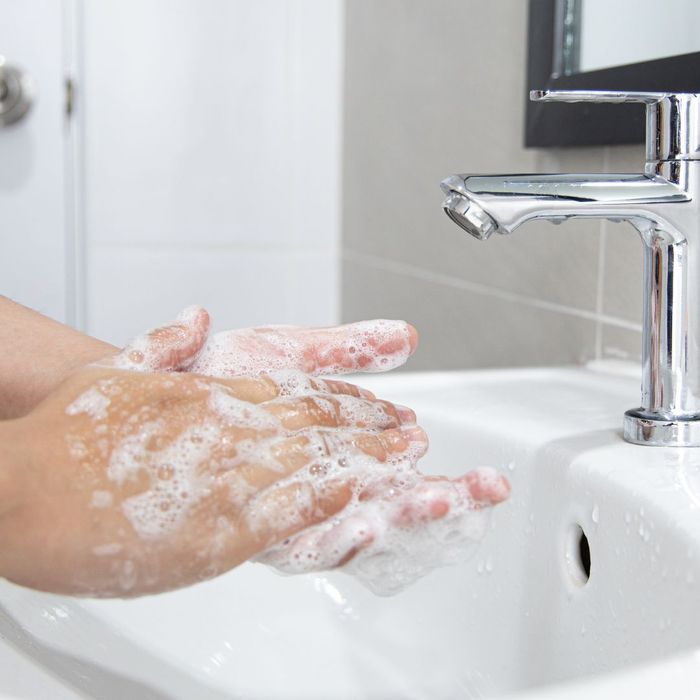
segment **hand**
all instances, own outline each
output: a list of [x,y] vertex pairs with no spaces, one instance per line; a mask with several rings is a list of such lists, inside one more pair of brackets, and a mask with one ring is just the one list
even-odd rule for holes
[[479,467],[456,479],[423,475],[411,472],[370,478],[356,498],[339,514],[286,539],[256,557],[256,561],[273,566],[283,573],[298,574],[340,568],[355,576],[378,595],[395,594],[435,568],[465,561],[472,553],[475,545],[484,537],[491,507],[505,500],[511,491],[508,481],[491,468]]
[[[419,455],[405,455],[403,460],[393,458],[384,470],[357,458],[353,467],[358,487],[342,514],[309,528],[264,551],[256,559],[290,574],[344,567],[359,576],[376,592],[394,592],[438,565],[461,559],[471,544],[483,537],[488,509],[506,499],[511,489],[506,479],[489,468],[476,469],[457,479],[420,475],[414,468]],[[155,368],[188,369],[227,376],[265,371],[275,368],[294,368],[316,373],[382,369],[402,363],[415,348],[417,340],[415,329],[401,321],[372,321],[326,329],[307,329],[288,327],[249,329],[220,333],[204,345],[209,322],[205,312],[197,307],[188,307],[175,323],[155,330],[133,342],[122,354],[118,363]],[[380,565],[365,566],[367,560],[384,562]]]
[[214,335],[207,341],[210,317],[202,307],[192,306],[185,309],[174,322],[151,331],[133,340],[110,364],[121,368],[148,371],[188,371],[219,377],[260,374],[276,370],[296,370],[313,375],[340,374],[359,371],[368,372],[388,371],[402,365],[415,350],[418,336],[415,329],[404,321],[384,320],[363,321],[330,328],[307,328],[291,326],[275,326],[224,331]]
[[[393,330],[388,342],[381,339],[381,328],[385,323],[370,322],[374,329],[368,338],[371,354],[348,352],[349,358],[343,359],[343,344],[348,345],[354,335],[362,335],[363,323],[328,329],[310,329],[279,327],[224,332],[212,337],[212,346],[204,352],[202,368],[196,370],[225,377],[240,374],[243,366],[251,366],[250,374],[273,365],[315,373],[329,370],[332,364],[344,364],[346,370],[359,369],[363,363],[370,369],[389,369],[405,354],[405,336],[412,351],[415,347],[416,332],[403,322],[386,322]],[[15,419],[27,414],[74,372],[89,363],[94,363],[119,352],[117,348],[43,316],[0,295],[0,346],[4,347],[0,360],[0,419]],[[122,368],[146,371],[186,371],[193,363],[207,339],[209,320],[205,310],[191,306],[177,321],[137,340],[120,359]],[[291,340],[295,350],[288,361],[280,361],[279,341]],[[244,362],[244,356],[256,353],[251,362]],[[388,360],[382,364],[382,353]],[[379,360],[372,363],[372,356]]]
[[[387,469],[410,453],[413,460],[425,452],[427,441],[412,412],[382,401],[348,383],[284,374],[281,382],[266,376],[216,380],[188,373],[150,374],[90,366],[74,374],[25,418],[0,423],[2,454],[0,484],[12,484],[12,495],[0,509],[0,575],[20,584],[58,593],[98,596],[130,596],[177,588],[218,574],[341,511],[353,496],[359,474],[340,466],[368,460]],[[170,352],[173,359],[179,356],[181,345]]]

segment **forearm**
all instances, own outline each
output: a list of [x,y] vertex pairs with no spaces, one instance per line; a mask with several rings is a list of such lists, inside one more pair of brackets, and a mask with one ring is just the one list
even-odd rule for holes
[[[20,479],[23,475],[24,464],[19,462],[23,459],[17,450],[18,436],[17,427],[20,421],[0,421],[0,558],[2,557],[3,545],[3,534],[7,517],[16,507],[19,501],[19,497],[23,489]],[[4,576],[0,569],[0,577]]]
[[86,335],[0,296],[0,419],[9,419],[25,415],[69,375],[78,368],[115,352],[115,347]]

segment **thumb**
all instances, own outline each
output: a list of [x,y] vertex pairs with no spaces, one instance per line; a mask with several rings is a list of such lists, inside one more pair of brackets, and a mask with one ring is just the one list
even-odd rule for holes
[[159,371],[163,372],[174,371],[184,371],[193,363],[207,338],[209,329],[209,314],[200,306],[192,305],[184,309],[172,323],[154,329],[133,339],[121,352],[109,360],[108,365],[119,368],[147,372]]

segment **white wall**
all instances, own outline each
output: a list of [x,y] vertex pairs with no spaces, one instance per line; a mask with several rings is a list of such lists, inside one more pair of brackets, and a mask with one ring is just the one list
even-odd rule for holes
[[0,294],[6,295],[62,321],[73,321],[73,268],[68,186],[66,170],[70,163],[67,125],[64,118],[64,64],[66,60],[62,3],[52,0],[0,0],[0,52],[10,63],[20,66],[32,76],[36,93],[33,105],[23,120],[0,130]]
[[122,0],[118,2],[82,2],[80,8],[78,44],[82,51],[76,104],[82,141],[82,166],[79,172],[85,264],[84,324],[88,332],[115,343],[171,317],[185,304],[201,303],[211,311],[217,328],[273,323],[330,324],[337,321],[342,33],[342,0]]

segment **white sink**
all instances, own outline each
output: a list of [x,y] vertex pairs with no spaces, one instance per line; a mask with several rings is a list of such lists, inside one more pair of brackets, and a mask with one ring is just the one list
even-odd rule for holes
[[[509,475],[513,488],[511,499],[494,510],[490,532],[470,563],[437,571],[394,598],[379,598],[342,573],[283,578],[260,565],[246,565],[220,578],[183,591],[130,601],[83,601],[36,593],[0,582],[0,693],[23,698],[227,698],[294,699],[395,698],[439,700],[489,697],[521,691],[543,698],[695,697],[700,680],[700,554],[700,449],[670,449],[632,446],[621,441],[622,413],[639,399],[639,379],[600,367],[392,375],[358,379],[379,395],[414,407],[431,437],[431,450],[422,464],[425,471],[457,475],[477,465],[494,465]],[[590,547],[590,579],[579,550],[582,531]]]

